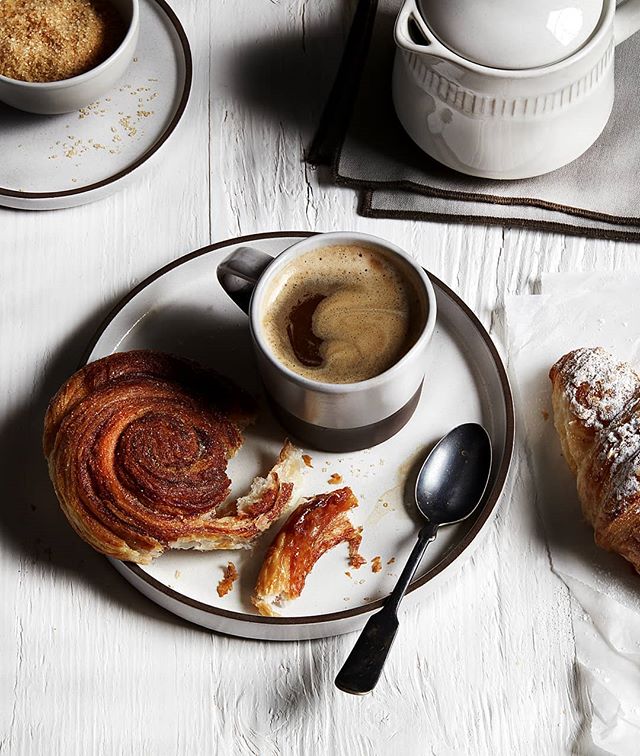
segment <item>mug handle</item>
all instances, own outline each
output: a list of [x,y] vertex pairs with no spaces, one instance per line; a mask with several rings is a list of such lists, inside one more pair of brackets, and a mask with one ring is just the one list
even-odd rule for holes
[[247,314],[254,288],[262,274],[274,258],[266,253],[251,247],[239,247],[227,256],[217,267],[217,277],[220,284],[229,297]]
[[617,45],[625,40],[640,29],[640,0],[623,0],[616,7],[614,19],[614,42]]

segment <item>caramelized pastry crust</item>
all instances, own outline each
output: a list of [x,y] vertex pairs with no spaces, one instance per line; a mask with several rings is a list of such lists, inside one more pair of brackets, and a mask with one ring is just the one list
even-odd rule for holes
[[220,580],[217,586],[217,592],[219,597],[221,598],[227,595],[232,590],[234,582],[236,581],[239,575],[236,567],[233,562],[228,562],[224,572],[223,578]]
[[563,356],[550,370],[555,427],[560,437],[563,453],[570,468],[576,476],[578,491],[584,515],[594,528],[596,543],[604,549],[622,554],[640,572],[640,378],[629,364],[619,362],[602,348],[576,350]]
[[216,517],[216,508],[226,499],[230,485],[226,472],[227,461],[242,445],[241,429],[255,417],[255,406],[251,398],[225,378],[186,359],[149,351],[116,353],[86,366],[73,375],[52,399],[45,418],[43,445],[52,482],[63,510],[76,532],[99,552],[120,559],[146,564],[168,548],[235,548],[247,546],[282,513],[292,496],[295,474],[301,463],[299,452],[287,443],[268,478],[256,480],[248,497],[242,498],[229,516]]
[[285,601],[297,598],[303,590],[307,576],[319,558],[327,551],[345,540],[349,546],[350,564],[357,569],[365,561],[358,552],[361,540],[361,528],[354,528],[347,514],[349,509],[357,506],[357,500],[350,488],[345,487],[331,492],[319,494],[307,500],[292,513],[269,549],[259,574],[252,601],[260,613],[269,616],[278,616],[273,607]]

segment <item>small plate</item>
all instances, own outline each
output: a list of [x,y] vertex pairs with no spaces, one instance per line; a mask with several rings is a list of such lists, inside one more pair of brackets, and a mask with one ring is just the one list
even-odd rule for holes
[[189,96],[192,77],[192,59],[188,41],[180,21],[164,0],[141,0],[139,41],[133,61],[124,76],[112,91],[80,111],[56,116],[42,116],[25,113],[0,103],[0,142],[2,146],[0,165],[0,206],[22,209],[43,210],[67,208],[95,201],[116,191],[156,154],[176,128],[184,112]]
[[[374,448],[344,455],[310,451],[314,469],[308,469],[302,494],[309,495],[334,488],[327,480],[336,472],[352,487],[361,504],[350,513],[355,524],[364,526],[361,552],[369,562],[358,570],[348,567],[345,543],[325,554],[310,573],[302,597],[283,608],[281,618],[259,617],[249,599],[264,554],[279,526],[274,526],[252,551],[170,551],[145,567],[113,560],[114,565],[138,590],[173,613],[208,628],[234,635],[271,640],[285,640],[324,637],[359,629],[391,589],[416,538],[418,523],[412,501],[412,490],[420,463],[432,444],[455,425],[470,421],[481,422],[491,435],[494,457],[488,492],[472,520],[442,530],[428,551],[408,591],[407,602],[424,597],[467,558],[488,528],[504,484],[512,454],[514,421],[511,393],[505,368],[492,340],[471,310],[444,284],[431,275],[438,301],[438,314],[422,397],[413,418],[395,437]],[[292,232],[244,237],[209,246],[176,260],[141,283],[108,316],[85,353],[86,361],[129,349],[152,348],[189,356],[219,369],[259,397],[260,388],[252,356],[247,319],[219,286],[215,270],[222,258],[241,245],[251,245],[274,256],[309,233]],[[233,495],[243,493],[254,476],[269,469],[286,435],[263,405],[259,423],[247,431],[245,444],[229,466]],[[241,577],[227,596],[219,598],[215,588],[228,561],[235,562]],[[371,563],[374,557],[380,556],[383,570],[374,574]]]

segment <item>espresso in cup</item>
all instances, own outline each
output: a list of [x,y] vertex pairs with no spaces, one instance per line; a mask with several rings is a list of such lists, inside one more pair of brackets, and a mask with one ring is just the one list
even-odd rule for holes
[[397,362],[409,351],[425,328],[426,308],[412,277],[403,268],[403,261],[392,258],[373,247],[356,243],[315,248],[292,260],[273,280],[264,301],[262,316],[262,332],[275,359],[290,370],[306,378],[323,383],[342,384],[361,382],[383,373]]
[[437,298],[429,276],[410,256],[391,242],[358,232],[337,232],[306,236],[274,256],[242,243],[217,265],[218,282],[233,301],[248,314],[256,365],[272,410],[286,430],[312,448],[334,452],[346,452],[371,447],[392,437],[408,422],[418,404],[429,361],[428,351],[437,316]]

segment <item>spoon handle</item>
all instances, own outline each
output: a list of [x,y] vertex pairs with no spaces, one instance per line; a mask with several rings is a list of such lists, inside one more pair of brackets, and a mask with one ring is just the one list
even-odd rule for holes
[[416,543],[393,591],[388,598],[383,608],[368,620],[351,652],[335,680],[336,686],[345,692],[361,696],[373,690],[378,681],[399,625],[397,609],[408,587],[428,545],[436,536],[438,526],[428,522],[421,530]]

